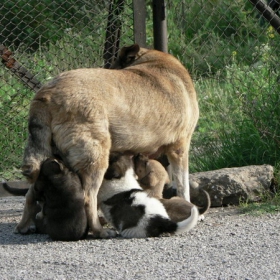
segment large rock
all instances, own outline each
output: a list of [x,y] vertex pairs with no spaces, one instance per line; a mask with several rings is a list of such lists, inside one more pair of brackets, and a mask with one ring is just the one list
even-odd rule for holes
[[270,190],[273,179],[273,167],[269,165],[256,165],[252,166],[248,166],[236,168],[227,168],[205,172],[201,172],[190,174],[190,183],[191,201],[197,205],[203,205],[203,202],[198,190],[202,189],[206,190],[209,194],[211,198],[211,206],[216,207],[226,205],[238,205],[242,201],[254,202],[260,200],[261,195]]
[[[259,166],[248,166],[237,168],[227,168],[205,172],[201,172],[190,174],[190,183],[191,201],[198,206],[203,206],[205,203],[205,196],[200,194],[201,189],[205,190],[209,193],[211,200],[211,206],[216,207],[228,205],[238,205],[242,201],[246,201],[250,202],[259,201],[261,195],[270,189],[273,178],[273,167],[269,165],[261,165]],[[11,187],[20,188],[28,188],[28,183],[23,181],[18,181],[16,182],[8,182]],[[0,183],[0,197],[12,195],[3,189],[1,182]]]

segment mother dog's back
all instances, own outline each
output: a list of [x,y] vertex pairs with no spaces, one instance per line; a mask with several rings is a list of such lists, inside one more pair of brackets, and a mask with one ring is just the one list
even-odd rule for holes
[[[169,144],[184,136],[184,133],[188,133],[190,128],[194,128],[198,117],[198,109],[195,91],[190,77],[186,69],[172,56],[153,50],[141,49],[134,61],[127,68],[118,70],[96,69],[78,69],[62,73],[39,91],[32,102],[41,101],[46,103],[52,118],[52,129],[59,134],[62,128],[61,124],[65,125],[69,122],[74,122],[86,124],[98,119],[102,122],[96,124],[101,130],[109,128],[112,142],[112,150],[118,151],[126,150],[149,153],[161,146]],[[136,142],[137,138],[142,140]],[[60,137],[56,137],[58,142]]]

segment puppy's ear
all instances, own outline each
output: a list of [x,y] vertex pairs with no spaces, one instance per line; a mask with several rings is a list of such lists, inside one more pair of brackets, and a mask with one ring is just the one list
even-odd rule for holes
[[46,176],[50,176],[54,175],[59,174],[62,172],[63,168],[62,164],[58,161],[55,159],[48,159],[43,163],[41,168],[44,175]]
[[111,67],[111,69],[122,69],[128,66],[135,60],[137,55],[140,50],[140,48],[138,44],[133,44],[133,45],[126,47],[124,47],[120,50],[118,58],[116,60]]

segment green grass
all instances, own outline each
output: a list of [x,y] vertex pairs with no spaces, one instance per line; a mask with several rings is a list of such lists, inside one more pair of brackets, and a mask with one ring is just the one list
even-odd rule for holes
[[[270,44],[263,45],[262,51],[258,53],[258,61],[253,65],[249,65],[242,63],[237,63],[235,55],[232,58],[232,62],[225,69],[225,73],[226,79],[222,78],[218,74],[210,78],[200,78],[196,80],[195,85],[198,93],[200,112],[200,117],[197,128],[192,141],[192,149],[191,172],[212,170],[227,167],[233,167],[256,164],[270,164],[275,166],[279,163],[280,155],[280,86],[279,79],[280,73],[279,69],[275,67],[276,55]],[[254,52],[251,56],[255,56]]]
[[271,196],[271,194],[263,195],[262,200],[262,202],[256,202],[252,203],[244,202],[240,202],[240,203],[239,207],[242,213],[247,214],[254,215],[256,216],[268,213],[273,214],[279,213],[280,209],[280,194],[278,193],[274,195],[276,196]]

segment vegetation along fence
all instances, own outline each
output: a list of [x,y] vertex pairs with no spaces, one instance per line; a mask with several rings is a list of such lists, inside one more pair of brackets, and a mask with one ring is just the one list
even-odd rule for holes
[[9,0],[0,3],[0,53],[3,62],[0,66],[0,149],[1,153],[0,166],[0,178],[7,180],[21,179],[20,167],[27,134],[27,117],[30,100],[41,85],[62,71],[84,67],[109,67],[119,48],[137,42],[142,46],[155,47],[173,54],[188,68],[194,80],[198,95],[200,110],[200,119],[192,141],[191,156],[191,172],[217,169],[217,168],[267,163],[278,167],[280,156],[280,77],[279,57],[280,51],[279,0],[260,1],[234,0],[169,0],[165,1],[123,0],[69,0],[65,1],[53,0]]

